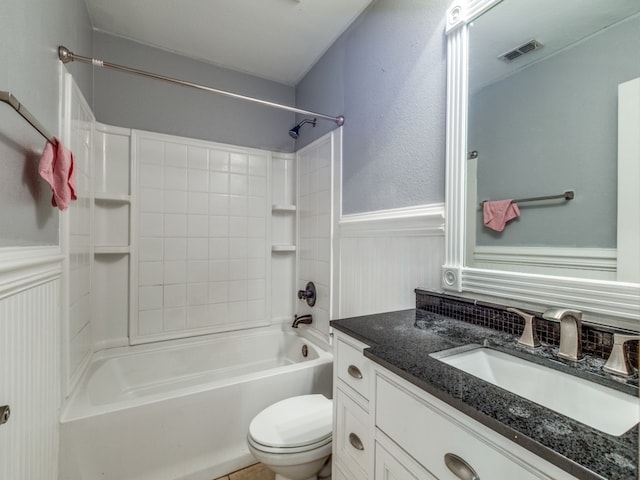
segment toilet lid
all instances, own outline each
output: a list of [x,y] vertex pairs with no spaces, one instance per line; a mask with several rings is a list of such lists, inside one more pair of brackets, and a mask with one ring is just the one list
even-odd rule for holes
[[308,445],[320,442],[331,436],[332,430],[332,401],[319,394],[293,397],[283,400],[268,407],[257,415],[249,425],[249,434],[254,441],[265,446],[284,448]]

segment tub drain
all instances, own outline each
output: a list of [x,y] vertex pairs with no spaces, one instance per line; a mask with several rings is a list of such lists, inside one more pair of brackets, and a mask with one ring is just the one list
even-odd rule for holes
[[308,355],[308,348],[306,344],[303,344],[302,349],[302,354],[305,359]]

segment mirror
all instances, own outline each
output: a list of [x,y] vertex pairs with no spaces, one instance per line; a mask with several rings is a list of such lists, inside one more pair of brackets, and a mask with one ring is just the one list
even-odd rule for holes
[[[640,125],[640,63],[634,60],[640,47],[640,4],[635,0],[587,0],[558,2],[554,0],[475,0],[452,5],[446,22],[449,39],[449,108],[447,178],[447,255],[442,277],[445,289],[524,301],[538,306],[569,305],[591,313],[594,322],[620,324],[639,330],[640,310],[640,217],[636,211],[640,202],[640,153],[637,136]],[[497,231],[483,224],[483,200],[526,199],[546,196],[560,197],[534,201],[518,201],[519,215]],[[562,195],[569,190],[575,194],[569,201]]]
[[[618,85],[640,77],[640,62],[632,60],[640,49],[640,4],[635,0],[609,2],[602,0],[581,1],[578,22],[574,2],[505,0],[471,22],[469,30],[469,96],[468,149],[479,152],[477,157],[469,160],[467,181],[468,201],[468,265],[544,273],[552,267],[557,274],[617,280],[617,232],[618,102],[625,101],[618,95]],[[570,201],[563,198],[518,203],[520,216],[507,223],[501,232],[485,226],[480,202],[486,199],[523,199],[557,195],[572,190],[576,197]],[[569,259],[581,257],[581,265]],[[549,257],[555,255],[555,267]]]

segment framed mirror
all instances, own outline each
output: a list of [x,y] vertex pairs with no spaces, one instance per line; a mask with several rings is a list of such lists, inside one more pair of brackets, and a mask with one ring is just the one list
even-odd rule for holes
[[[543,309],[551,305],[581,309],[589,321],[640,330],[640,138],[640,62],[634,61],[640,46],[640,4],[635,0],[528,1],[524,0],[470,0],[454,3],[448,12],[448,116],[447,127],[446,252],[441,279],[445,290]],[[498,225],[485,221],[484,200],[514,201],[519,216]]]

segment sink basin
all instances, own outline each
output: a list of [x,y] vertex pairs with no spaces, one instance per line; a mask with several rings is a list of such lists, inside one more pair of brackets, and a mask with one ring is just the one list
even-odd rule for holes
[[443,362],[536,403],[608,434],[618,436],[626,432],[640,421],[640,403],[638,398],[608,387],[577,377],[498,351],[478,346],[466,346],[432,354],[431,356]]

